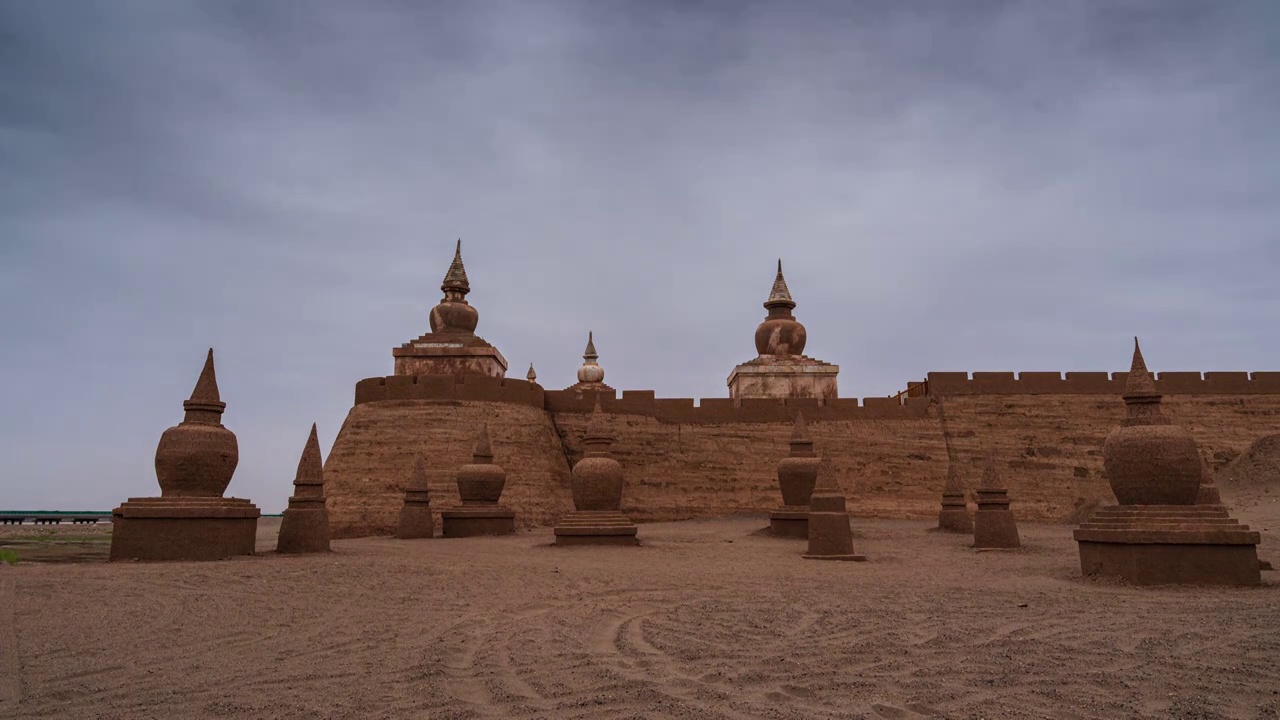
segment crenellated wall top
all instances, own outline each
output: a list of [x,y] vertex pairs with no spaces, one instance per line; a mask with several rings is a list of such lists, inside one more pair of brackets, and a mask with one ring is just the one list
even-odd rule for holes
[[[902,420],[926,417],[929,397],[908,398],[904,404],[892,397],[856,399],[844,398],[823,401],[808,398],[758,399],[705,398],[696,402],[691,398],[657,398],[654,391],[623,391],[619,397],[616,391],[600,393],[602,410],[609,413],[650,416],[661,422],[689,424],[711,424],[745,422],[790,422],[801,410],[811,420]],[[357,382],[354,403],[412,400],[437,401],[480,401],[518,403],[556,413],[590,413],[596,393],[567,390],[545,390],[540,385],[519,379],[471,375],[458,379],[453,376],[421,375],[370,378]]]
[[[928,377],[928,394],[934,395],[1110,394],[1119,396],[1123,391],[1128,372],[1068,372],[1064,374],[1057,372],[975,372],[929,372]],[[1156,389],[1167,395],[1237,395],[1280,394],[1280,372],[1161,372],[1156,375]]]

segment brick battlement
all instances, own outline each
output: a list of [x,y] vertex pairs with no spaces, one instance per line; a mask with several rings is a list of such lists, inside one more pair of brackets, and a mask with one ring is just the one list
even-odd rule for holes
[[[929,372],[928,377],[928,395],[1024,395],[1047,394],[1098,394],[1121,395],[1127,378],[1128,372],[1067,372],[1064,376],[1056,372],[998,372],[963,372]],[[1280,395],[1280,372],[1169,372],[1156,373],[1156,388],[1165,395]]]
[[[697,402],[691,398],[657,398],[654,391],[623,391],[620,398],[614,392],[600,394],[602,410],[609,413],[650,416],[661,422],[687,424],[709,424],[751,422],[784,422],[792,420],[800,410],[811,420],[886,420],[922,418],[927,415],[928,397],[908,398],[903,405],[894,397],[828,399],[824,404],[813,398],[771,399],[752,399],[704,398]],[[595,393],[563,390],[544,390],[541,386],[518,379],[470,375],[459,380],[452,376],[423,375],[369,378],[356,383],[355,404],[394,400],[477,401],[517,403],[537,407],[552,413],[587,413],[593,409]]]

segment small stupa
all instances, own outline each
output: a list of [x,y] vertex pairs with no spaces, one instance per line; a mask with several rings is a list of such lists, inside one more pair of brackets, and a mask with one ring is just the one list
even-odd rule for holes
[[802,412],[797,414],[790,441],[790,455],[778,461],[777,474],[783,500],[783,505],[770,512],[770,532],[777,536],[805,539],[809,537],[809,501],[817,480],[820,459],[814,449],[814,443],[808,429]]
[[601,407],[599,395],[596,395],[595,406],[588,420],[584,440],[585,456],[573,466],[571,482],[575,510],[562,517],[554,529],[556,545],[608,544],[613,545],[638,545],[636,525],[620,512],[623,484],[623,468],[611,455],[610,449],[614,441]]
[[415,461],[405,492],[405,496],[395,536],[400,539],[409,539],[432,538],[434,534],[434,521],[430,501],[429,487],[423,459],[419,457]]
[[565,389],[571,391],[604,393],[610,396],[616,396],[615,389],[604,383],[604,371],[598,362],[599,355],[596,350],[593,339],[593,333],[589,332],[588,342],[583,355],[583,364],[577,371],[577,382]]
[[429,313],[430,332],[392,350],[396,375],[452,375],[459,378],[469,375],[483,375],[504,378],[508,363],[497,349],[475,334],[479,313],[466,299],[471,287],[461,257],[459,238],[455,250],[455,254],[440,287],[445,296]]
[[1218,487],[1216,484],[1214,474],[1206,459],[1202,455],[1201,460],[1202,475],[1201,473],[1201,482],[1197,496],[1197,505],[1206,505],[1219,506],[1223,504]]
[[442,511],[443,537],[460,537],[510,534],[515,530],[515,511],[498,504],[506,482],[506,475],[503,468],[493,463],[494,457],[487,423],[482,426],[473,451],[472,462],[461,467],[458,472],[456,481],[462,506]]
[[536,372],[532,363],[531,363],[529,367],[528,371],[526,375],[526,380],[531,383],[536,383],[537,377]]
[[806,559],[855,561],[865,561],[866,557],[853,551],[850,520],[846,507],[846,501],[829,463],[824,462],[809,501],[808,540],[807,552],[802,556]]
[[764,305],[768,314],[755,331],[756,358],[734,368],[727,380],[730,398],[803,398],[834,399],[838,397],[837,378],[839,367],[802,355],[808,338],[806,329],[791,313],[796,306],[782,273],[782,264],[779,258],[776,276],[769,296]]
[[1175,584],[1253,585],[1262,582],[1256,549],[1261,535],[1230,517],[1227,508],[1220,504],[1198,504],[1205,469],[1196,442],[1186,430],[1172,423],[1161,411],[1162,396],[1155,386],[1135,337],[1133,360],[1123,394],[1127,415],[1121,426],[1112,431],[1104,445],[1104,466],[1111,489],[1120,505],[1100,508],[1075,531],[1083,575],[1118,577],[1138,585]]
[[184,402],[185,420],[163,432],[154,458],[157,477],[161,490],[161,497],[132,498],[113,510],[110,560],[213,560],[254,553],[259,509],[246,499],[222,497],[239,462],[237,437],[220,422],[226,406],[220,399],[214,366],[212,348],[190,398]]
[[977,510],[973,519],[974,547],[979,549],[1012,548],[1020,548],[1020,539],[1014,515],[1010,508],[1010,501],[1007,491],[999,477],[993,453],[987,452],[982,481],[977,491]]
[[305,553],[328,552],[330,548],[330,533],[323,486],[323,468],[316,427],[314,422],[299,462],[294,482],[294,494],[289,499],[289,504],[283,514],[277,542],[277,553]]
[[974,532],[974,521],[968,510],[965,491],[958,465],[954,460],[949,459],[942,497],[937,529],[946,532],[970,534]]

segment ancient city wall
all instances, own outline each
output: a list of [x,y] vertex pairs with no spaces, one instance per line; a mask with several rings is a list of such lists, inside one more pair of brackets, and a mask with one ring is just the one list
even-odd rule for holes
[[[1129,373],[1082,372],[1045,372],[973,372],[929,372],[928,377],[929,394],[946,396],[959,395],[1084,394],[1104,394],[1120,396]],[[1280,394],[1280,372],[1162,372],[1157,374],[1156,388],[1166,395],[1262,395]]]
[[[1114,502],[1102,471],[1102,442],[1125,415],[1120,397],[1126,373],[929,373],[929,397],[910,398],[902,406],[893,398],[842,399],[819,406],[817,400],[662,399],[650,391],[627,391],[601,400],[618,440],[613,449],[627,473],[623,510],[638,520],[671,520],[767,510],[779,502],[774,471],[777,460],[786,454],[794,414],[803,409],[817,443],[848,494],[853,515],[924,518],[935,516],[946,464],[943,417],[970,487],[977,486],[984,451],[993,450],[1020,519],[1061,521],[1082,504]],[[509,474],[504,500],[517,510],[520,526],[546,526],[571,508],[570,467],[581,455],[581,440],[594,395],[554,391],[517,379],[391,376],[360,381],[355,402],[324,467],[334,534],[340,537],[392,533],[413,458],[425,457],[436,511],[458,504],[454,473],[468,460],[480,423],[489,422],[497,461]],[[1280,430],[1280,373],[1161,373],[1157,384],[1165,394],[1165,412],[1191,431],[1214,466],[1222,465],[1259,435]]]

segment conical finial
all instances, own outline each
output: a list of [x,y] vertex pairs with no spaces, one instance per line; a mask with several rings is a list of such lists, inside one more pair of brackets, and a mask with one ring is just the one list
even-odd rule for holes
[[422,457],[418,457],[415,461],[408,483],[406,487],[406,492],[429,492],[429,486],[425,469],[425,464]]
[[600,398],[600,394],[596,393],[593,411],[589,417],[586,429],[585,436],[585,441],[607,441],[611,442],[613,438],[609,432],[606,418],[602,410]]
[[454,290],[466,294],[469,290],[469,283],[460,253],[460,237],[455,248],[455,254],[446,274],[441,287],[442,291]]
[[987,490],[998,490],[1002,489],[996,464],[994,452],[988,451],[986,454],[982,480],[980,489]]
[[528,371],[526,375],[527,380],[532,383],[536,381],[537,377],[533,364],[531,363]]
[[794,444],[801,443],[806,443],[810,444],[813,442],[808,430],[806,421],[802,412],[798,412],[793,425],[793,430],[790,442]]
[[220,399],[220,395],[217,383],[212,348],[210,348],[207,355],[205,364],[189,399],[183,402],[185,413],[183,422],[221,424],[221,416],[226,406]]
[[322,463],[321,452],[318,439],[316,426],[313,422],[309,437],[304,447],[298,466],[294,482],[294,486],[316,486],[323,485]]
[[593,332],[589,330],[589,339],[583,356],[584,360],[591,361],[597,360],[599,356],[593,342]]
[[214,404],[220,403],[220,396],[217,383],[212,348],[210,348],[201,373],[190,397],[191,403]]
[[769,297],[765,304],[766,308],[773,306],[786,306],[794,308],[796,304],[792,298],[782,272],[782,266],[781,259],[778,260],[777,272]]
[[963,484],[959,469],[955,462],[949,462],[944,485],[944,494],[963,494]]
[[478,464],[487,464],[491,462],[493,458],[493,453],[491,447],[491,442],[487,424],[488,423],[484,423],[473,451],[473,463]]
[[819,463],[817,477],[812,494],[815,495],[839,495],[842,491],[836,479],[833,469],[833,464],[829,456],[823,455]]
[[1161,395],[1156,389],[1152,377],[1145,364],[1137,337],[1134,337],[1135,343],[1131,369],[1127,377],[1123,397],[1127,400],[1159,400]]

